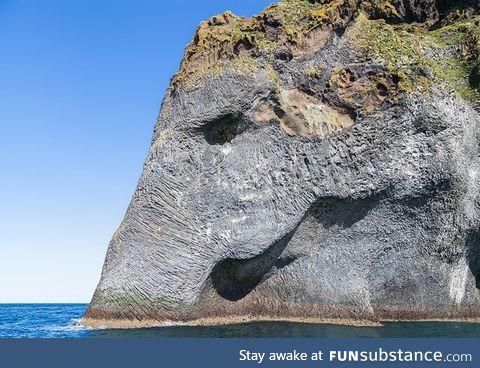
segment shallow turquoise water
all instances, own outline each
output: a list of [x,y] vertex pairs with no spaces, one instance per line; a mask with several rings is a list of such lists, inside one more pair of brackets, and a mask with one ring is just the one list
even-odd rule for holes
[[200,337],[335,337],[340,338],[363,337],[472,337],[476,338],[480,337],[480,324],[466,323],[447,323],[429,322],[407,323],[387,323],[382,327],[358,327],[278,322],[263,322],[224,326],[201,326],[197,327],[177,326],[130,330],[89,329],[76,325],[88,306],[85,304],[0,304],[0,338],[137,338]]

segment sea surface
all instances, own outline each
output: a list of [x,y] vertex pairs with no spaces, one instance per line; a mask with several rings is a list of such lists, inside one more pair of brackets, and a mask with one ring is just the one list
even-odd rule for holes
[[87,304],[0,304],[0,338],[159,338],[182,337],[334,337],[341,338],[360,337],[364,338],[375,337],[480,337],[480,324],[444,322],[392,323],[386,323],[381,327],[358,327],[327,325],[277,322],[263,322],[211,327],[168,326],[155,328],[128,330],[93,329],[80,326],[78,322],[87,308]]

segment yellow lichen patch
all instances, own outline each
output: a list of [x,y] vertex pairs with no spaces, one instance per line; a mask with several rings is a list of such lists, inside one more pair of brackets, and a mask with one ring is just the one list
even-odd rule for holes
[[280,127],[289,135],[323,139],[335,133],[354,126],[354,120],[350,114],[331,107],[323,103],[318,99],[296,89],[291,90],[282,90],[281,94],[283,114],[280,118]]
[[262,66],[254,59],[248,55],[243,55],[231,60],[218,60],[212,64],[208,64],[202,65],[197,68],[191,70],[187,73],[181,72],[177,72],[172,79],[172,84],[175,88],[180,85],[185,89],[191,89],[196,87],[200,81],[207,77],[222,75],[227,70],[245,76],[257,72]]
[[207,64],[213,64],[222,59],[228,58],[229,56],[238,55],[252,47],[256,44],[256,36],[261,34],[253,27],[247,27],[252,22],[244,18],[236,16],[229,12],[226,13],[213,17],[209,20],[201,23],[197,30],[192,43],[187,47],[181,68],[186,71],[192,70]]
[[231,63],[232,68],[244,74],[247,73],[253,73],[259,70],[259,65],[257,61],[250,56],[246,55],[244,55],[234,59]]
[[304,72],[305,75],[311,78],[319,78],[323,75],[324,71],[322,67],[311,65],[307,67]]
[[322,9],[317,9],[310,12],[310,16],[315,19],[317,19],[321,21],[323,21],[327,19],[327,12],[325,8],[320,8]]
[[201,23],[197,30],[191,43],[187,47],[181,64],[180,69],[172,81],[173,86],[191,87],[193,83],[206,76],[220,72],[225,69],[225,63],[231,61],[230,66],[242,73],[254,71],[258,66],[252,55],[257,49],[268,50],[270,42],[262,31],[259,23],[252,19],[235,16],[229,11]]
[[177,72],[172,79],[172,85],[176,87],[176,86],[180,85],[184,88],[190,88],[195,87],[196,83],[206,76],[218,75],[222,74],[224,69],[222,61],[218,61],[211,65],[204,65],[192,70],[187,73]]
[[385,1],[383,4],[383,9],[387,12],[391,13],[392,15],[399,16],[399,15],[396,8],[388,1]]

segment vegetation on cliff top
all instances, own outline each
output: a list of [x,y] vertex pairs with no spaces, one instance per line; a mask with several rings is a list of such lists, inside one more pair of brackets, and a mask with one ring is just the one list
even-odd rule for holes
[[400,91],[407,92],[416,88],[425,89],[431,85],[445,82],[455,89],[462,97],[470,101],[478,101],[480,85],[480,16],[462,14],[460,5],[440,22],[432,12],[430,20],[423,23],[408,23],[402,20],[402,0],[285,0],[267,7],[262,13],[249,19],[236,16],[229,12],[211,18],[200,25],[191,43],[187,48],[179,71],[172,80],[173,87],[190,87],[205,76],[222,73],[226,65],[241,73],[255,71],[260,67],[265,68],[273,62],[275,53],[281,50],[294,51],[310,33],[320,29],[328,31],[345,28],[355,15],[358,22],[352,39],[360,51],[360,58],[366,62],[373,61],[383,65],[400,77]]
[[383,20],[370,20],[360,15],[358,19],[360,27],[354,29],[352,37],[359,47],[361,58],[365,61],[372,61],[384,64],[390,71],[395,71],[403,77],[403,86],[406,91],[413,89],[413,83],[418,88],[427,88],[432,84],[446,83],[455,89],[462,97],[471,102],[478,101],[480,90],[475,78],[475,71],[478,64],[480,45],[480,29],[474,25],[478,23],[478,17],[463,19],[445,25],[435,30],[426,30],[420,25],[408,25],[404,24],[392,25],[387,23]]
[[478,67],[480,59],[480,16],[473,16],[466,18],[459,18],[435,30],[430,31],[426,33],[426,40],[432,43],[439,50],[450,51],[443,57],[432,57],[431,63],[437,68],[433,70],[442,78],[458,91],[462,97],[470,101],[479,101],[480,97],[480,86],[478,82]]
[[173,84],[190,85],[211,70],[218,70],[218,64],[243,56],[245,62],[251,65],[255,63],[250,59],[261,55],[272,58],[275,52],[283,47],[294,48],[310,31],[323,26],[331,28],[344,26],[350,18],[356,6],[356,0],[340,0],[322,1],[298,0],[284,0],[267,8],[260,14],[251,18],[247,18],[236,16],[228,11],[222,14],[212,17],[208,21],[202,22],[198,28],[190,45],[186,48],[184,57],[179,71],[173,78]]

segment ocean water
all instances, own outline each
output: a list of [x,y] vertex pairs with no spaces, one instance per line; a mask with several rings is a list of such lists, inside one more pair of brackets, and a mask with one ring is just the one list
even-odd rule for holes
[[274,322],[244,323],[240,325],[191,327],[187,326],[172,326],[144,329],[128,330],[94,329],[79,326],[78,322],[87,308],[87,304],[0,304],[0,338],[158,338],[181,337],[335,337],[339,338],[366,337],[480,337],[480,324],[471,323],[435,322],[400,323],[386,323],[381,327],[358,327],[327,325]]

